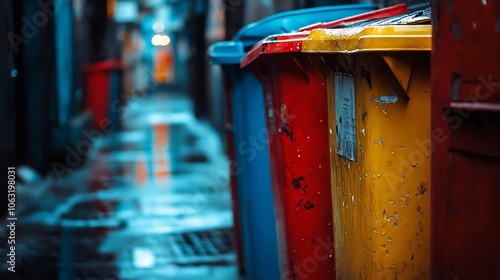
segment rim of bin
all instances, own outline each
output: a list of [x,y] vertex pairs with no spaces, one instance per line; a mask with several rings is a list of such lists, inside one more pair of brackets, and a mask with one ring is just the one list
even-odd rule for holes
[[104,71],[119,70],[123,69],[123,63],[121,60],[111,59],[112,60],[107,60],[93,63],[85,65],[82,69],[86,72],[97,72]]
[[392,25],[378,26],[356,27],[341,29],[321,29],[313,30],[305,41],[303,41],[303,52],[308,53],[347,53],[366,52],[389,51],[430,51],[432,44],[432,28],[430,24],[424,25]]
[[393,6],[351,16],[328,22],[322,22],[306,26],[301,28],[296,33],[287,33],[269,36],[256,44],[252,48],[241,61],[241,68],[243,68],[250,64],[262,54],[274,54],[279,53],[302,52],[302,41],[306,39],[309,35],[311,30],[319,28],[330,28],[362,21],[387,18],[408,13],[407,4],[399,4]]
[[403,3],[404,4],[399,4],[383,8],[377,10],[356,15],[333,21],[329,22],[321,22],[303,27],[297,30],[299,31],[311,31],[315,29],[329,28],[343,24],[347,24],[355,22],[388,17],[404,14],[409,12],[407,5]]
[[[334,12],[351,10],[364,9],[377,8],[377,5],[371,4],[347,4],[343,5],[325,6],[312,8],[300,9],[282,12],[266,17],[262,19],[246,25],[233,36],[232,41],[245,41],[246,38],[259,38],[255,41],[261,40],[263,38],[261,29],[272,30],[269,34],[277,33],[276,31],[286,33],[294,31],[302,26],[296,27],[297,24],[290,20],[298,16],[311,17],[318,13],[324,14],[328,12]],[[276,22],[280,22],[282,24],[276,24]],[[280,29],[275,31],[272,29]],[[253,45],[255,42],[253,43],[249,45]]]
[[383,19],[371,20],[344,25],[342,28],[318,29],[312,31],[307,39],[303,41],[303,52],[308,53],[348,53],[365,52],[388,51],[430,51],[432,43],[431,8],[406,14]]
[[230,41],[214,43],[209,48],[209,55],[211,64],[233,64],[240,65],[241,60],[245,55],[249,48],[269,35],[279,33],[290,32],[311,23],[315,20],[322,20],[333,17],[333,15],[343,16],[338,13],[346,13],[351,14],[374,10],[378,7],[373,4],[349,4],[343,5],[327,6],[295,10],[278,13],[246,25],[236,33]]
[[219,64],[223,65],[228,64],[240,64],[241,58],[245,55],[243,43],[239,41],[222,41],[224,42],[219,42],[212,44],[209,48],[209,55],[211,64]]

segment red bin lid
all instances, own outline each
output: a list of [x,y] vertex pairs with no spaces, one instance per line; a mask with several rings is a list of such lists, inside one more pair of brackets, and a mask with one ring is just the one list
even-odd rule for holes
[[106,61],[102,61],[90,64],[84,66],[84,71],[87,72],[98,72],[105,71],[120,70],[124,67],[122,61],[118,60],[104,60]]
[[322,22],[300,28],[296,33],[287,33],[276,35],[271,35],[254,45],[241,62],[241,68],[245,67],[251,63],[262,54],[274,54],[281,53],[302,52],[302,41],[307,38],[311,30],[316,29],[320,29],[336,27],[344,24],[348,24],[356,22],[378,19],[403,14],[408,12],[406,4],[399,4],[393,6],[344,18],[342,19],[329,22]]

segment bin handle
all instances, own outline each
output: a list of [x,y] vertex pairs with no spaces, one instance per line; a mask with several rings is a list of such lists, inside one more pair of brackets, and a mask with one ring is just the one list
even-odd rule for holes
[[413,57],[409,55],[405,54],[395,53],[387,53],[385,54],[381,54],[381,56],[391,71],[393,76],[394,76],[405,93],[407,97],[408,102],[410,98],[408,94],[408,90],[411,74],[413,70]]
[[450,109],[459,110],[464,110],[474,112],[474,111],[485,112],[496,113],[500,113],[500,104],[490,103],[476,103],[456,102],[452,102],[449,107]]

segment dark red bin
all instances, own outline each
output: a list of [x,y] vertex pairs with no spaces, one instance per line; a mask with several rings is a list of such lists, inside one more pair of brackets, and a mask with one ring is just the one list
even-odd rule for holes
[[500,1],[433,1],[432,90],[432,138],[429,142],[433,144],[432,165],[432,196],[431,267],[432,279],[498,279],[500,243],[499,204],[500,194],[500,70],[498,63],[500,44]]
[[242,60],[241,67],[249,66],[263,84],[266,106],[273,192],[277,222],[277,228],[280,263],[281,279],[335,279],[335,275],[332,204],[330,176],[327,95],[325,82],[305,55],[301,54],[302,40],[306,39],[311,29],[332,27],[351,22],[387,17],[408,12],[405,3],[395,6],[327,23],[320,23],[303,28],[300,32],[271,36],[255,45]]
[[86,108],[91,110],[94,115],[93,123],[94,127],[107,126],[111,124],[118,124],[121,101],[122,85],[122,72],[123,66],[121,61],[115,60],[107,60],[87,65],[84,69],[84,99]]

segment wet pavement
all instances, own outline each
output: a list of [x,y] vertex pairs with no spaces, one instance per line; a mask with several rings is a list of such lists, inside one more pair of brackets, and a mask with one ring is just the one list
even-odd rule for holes
[[[229,166],[220,137],[212,127],[194,117],[190,100],[180,95],[170,94],[166,92],[154,92],[145,97],[130,100],[122,114],[121,129],[112,131],[99,130],[91,132],[94,145],[83,167],[65,173],[59,177],[54,176],[41,180],[32,180],[18,185],[18,219],[16,229],[16,274],[6,272],[8,264],[1,263],[0,279],[125,279],[129,280],[136,279],[239,279],[234,246],[232,215],[229,188]],[[6,236],[5,225],[0,233]],[[4,251],[8,246],[1,246]]]

